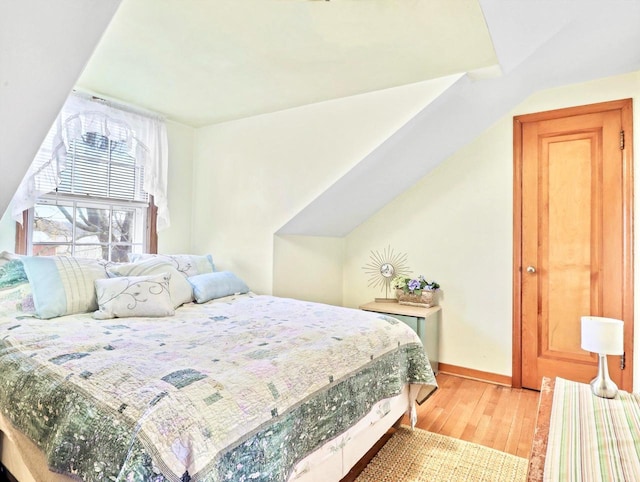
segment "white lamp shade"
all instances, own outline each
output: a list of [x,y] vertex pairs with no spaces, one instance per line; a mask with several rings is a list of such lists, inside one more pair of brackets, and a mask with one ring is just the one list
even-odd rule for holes
[[581,346],[584,350],[599,354],[620,355],[624,354],[624,324],[622,320],[601,317],[587,316],[581,317]]

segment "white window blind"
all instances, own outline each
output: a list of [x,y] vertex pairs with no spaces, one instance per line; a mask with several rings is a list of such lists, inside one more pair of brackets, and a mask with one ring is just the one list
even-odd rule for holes
[[144,167],[136,164],[136,160],[126,151],[126,145],[120,142],[112,141],[98,133],[86,133],[82,139],[73,140],[67,154],[66,169],[60,173],[60,182],[57,188],[58,193],[147,203],[148,196],[144,189]]

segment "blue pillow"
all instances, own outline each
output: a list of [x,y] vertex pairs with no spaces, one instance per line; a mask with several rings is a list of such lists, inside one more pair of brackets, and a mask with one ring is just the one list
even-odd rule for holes
[[188,280],[192,286],[195,299],[197,303],[203,303],[215,299],[235,294],[246,293],[250,290],[245,282],[239,278],[233,273],[228,271],[210,272],[189,277]]

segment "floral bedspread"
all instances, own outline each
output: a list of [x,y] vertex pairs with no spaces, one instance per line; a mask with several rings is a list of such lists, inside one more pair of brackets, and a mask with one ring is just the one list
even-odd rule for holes
[[0,304],[0,411],[20,430],[41,446],[52,469],[86,481],[197,481],[286,480],[295,464],[319,446],[333,438],[364,416],[376,401],[398,394],[406,382],[435,386],[435,377],[414,331],[394,319],[379,314],[281,298],[248,294],[199,305],[190,303],[177,310],[175,317],[96,320],[87,314],[42,320],[3,313]]

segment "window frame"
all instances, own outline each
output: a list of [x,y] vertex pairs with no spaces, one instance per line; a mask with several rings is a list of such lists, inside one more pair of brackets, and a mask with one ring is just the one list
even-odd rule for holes
[[[157,220],[157,208],[153,201],[153,196],[148,195],[148,204],[146,216],[145,237],[145,252],[153,254],[157,254],[157,248],[158,244],[156,224]],[[28,211],[23,211],[23,220],[22,224],[16,222],[15,253],[22,255],[27,255],[29,228],[29,215]],[[87,201],[91,200],[90,196]]]

